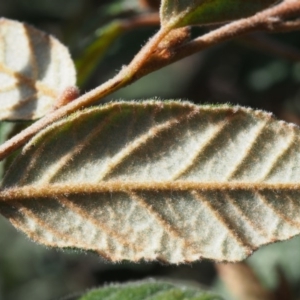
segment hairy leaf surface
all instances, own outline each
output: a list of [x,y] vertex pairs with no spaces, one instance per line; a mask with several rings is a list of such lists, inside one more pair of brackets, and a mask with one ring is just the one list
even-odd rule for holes
[[39,118],[50,111],[59,94],[67,87],[75,85],[76,79],[75,68],[69,54],[68,50],[56,39],[28,25],[15,21],[2,18],[0,21],[0,101],[1,105],[0,114],[0,120],[33,119]]
[[160,12],[162,26],[169,26],[173,28],[197,24],[205,24],[225,22],[249,16],[277,2],[277,0],[192,0],[194,1],[186,0],[162,0]]
[[156,282],[153,280],[144,280],[146,281],[132,283],[113,285],[97,289],[92,290],[87,293],[77,300],[120,300],[118,299],[127,300],[149,300],[147,299],[156,300],[221,300],[220,297],[211,293],[202,291],[194,287],[189,287],[182,285],[169,282]]
[[280,240],[284,240],[300,233],[299,190],[300,167],[299,128],[295,125],[275,120],[271,114],[240,107],[220,106],[197,106],[184,102],[148,102],[138,103],[115,103],[82,111],[54,124],[43,131],[28,144],[8,172],[2,186],[0,211],[32,239],[49,246],[62,247],[74,247],[95,251],[107,258],[116,261],[125,259],[134,261],[158,259],[173,263],[192,261],[205,257],[219,261],[238,261],[245,258],[262,245]]

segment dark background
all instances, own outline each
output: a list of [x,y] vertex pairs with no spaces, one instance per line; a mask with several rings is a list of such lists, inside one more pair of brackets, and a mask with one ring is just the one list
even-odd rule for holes
[[[300,124],[300,32],[273,35],[257,34],[216,46],[149,75],[130,86],[108,97],[106,101],[122,99],[147,99],[156,97],[162,99],[187,99],[196,103],[230,103],[262,109],[273,112],[278,118]],[[213,263],[205,260],[188,265],[170,266],[159,263],[142,263],[138,264],[124,263],[112,264],[93,254],[76,251],[66,251],[51,249],[33,243],[21,233],[16,231],[8,221],[0,217],[0,299],[11,300],[42,300],[61,299],[67,295],[79,293],[89,288],[112,282],[123,282],[151,277],[189,280],[197,284],[219,291],[231,299],[218,279]],[[81,61],[89,44],[96,43],[101,37],[95,37],[97,32],[115,18],[125,18],[139,13],[142,9],[136,0],[119,1],[87,0],[0,0],[0,16],[27,22],[47,32],[51,33],[68,46],[74,59]],[[289,241],[264,247],[247,260],[267,287],[275,290],[278,280],[278,266],[282,272],[294,294],[300,298],[300,241],[298,237]],[[80,87],[83,93],[108,79],[129,61],[157,28],[155,27],[140,28],[123,34],[113,42],[110,48],[96,64],[95,70]],[[2,140],[10,131],[11,124],[0,125]],[[191,34],[196,35],[206,32],[208,28],[195,28]]]

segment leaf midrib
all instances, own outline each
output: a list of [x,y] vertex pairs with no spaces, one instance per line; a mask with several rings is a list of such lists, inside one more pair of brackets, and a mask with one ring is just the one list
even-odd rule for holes
[[177,180],[179,181],[161,181],[157,182],[153,181],[142,182],[136,181],[109,181],[97,183],[67,183],[40,185],[26,185],[21,187],[17,187],[4,189],[0,192],[0,200],[4,201],[20,199],[39,198],[52,198],[59,195],[107,193],[139,191],[157,191],[155,192],[189,191],[254,191],[253,192],[265,190],[278,191],[300,191],[300,183],[279,183],[257,182],[244,182],[240,181],[226,182],[201,182]]
[[46,85],[41,81],[32,79],[21,74],[5,66],[1,63],[0,64],[0,72],[2,72],[16,79],[17,79],[17,81],[28,85],[32,88],[36,90],[40,93],[46,96],[48,96],[52,98],[56,98],[57,94],[53,89]]

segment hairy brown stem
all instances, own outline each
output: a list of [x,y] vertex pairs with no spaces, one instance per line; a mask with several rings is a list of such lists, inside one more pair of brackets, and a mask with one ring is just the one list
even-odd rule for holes
[[161,68],[188,56],[192,55],[214,45],[254,32],[261,31],[272,33],[277,32],[299,30],[300,28],[300,20],[286,22],[282,20],[283,17],[287,18],[292,17],[297,13],[300,17],[300,1],[287,0],[272,8],[266,10],[251,17],[239,20],[225,25],[187,43],[172,50],[172,54],[168,57],[164,56],[160,57],[158,56],[151,61],[151,65],[143,75],[147,74]]
[[54,122],[70,114],[71,113],[88,106],[109,94],[127,85],[132,82],[135,75],[143,66],[152,52],[154,52],[157,46],[164,37],[164,36],[168,34],[168,30],[163,29],[153,36],[149,41],[135,57],[129,65],[121,70],[116,76],[103,84],[66,105],[50,113],[27,128],[0,146],[0,160],[4,159],[14,151],[23,145],[32,137],[37,133]]
[[158,45],[170,31],[170,28],[163,27],[149,41],[134,58],[130,64],[122,69],[115,77],[70,103],[50,113],[0,146],[0,161],[24,144],[37,133],[54,122],[66,116],[71,113],[88,106],[98,100],[150,73],[183,58],[219,43],[225,41],[256,31],[276,32],[279,31],[300,29],[300,24],[299,20],[284,22],[283,18],[291,18],[300,14],[300,1],[296,0],[285,0],[284,2],[272,8],[266,10],[251,17],[230,23],[217,29],[175,49],[170,49],[170,55],[158,56],[156,50]]

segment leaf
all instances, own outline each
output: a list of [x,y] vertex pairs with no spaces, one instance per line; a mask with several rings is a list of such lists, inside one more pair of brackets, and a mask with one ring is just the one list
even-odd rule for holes
[[280,243],[276,243],[265,247],[259,251],[254,254],[248,261],[251,266],[263,281],[264,285],[268,286],[269,289],[275,290],[278,284],[278,275],[276,269],[280,268],[284,273],[286,275],[289,282],[292,286],[297,286],[300,279],[300,258],[297,254],[300,246],[300,236],[298,236],[291,240]]
[[249,16],[277,2],[277,0],[192,0],[194,1],[186,0],[162,0],[161,9],[160,7],[161,22],[163,27],[177,28],[190,25],[201,24],[221,23]]
[[204,258],[220,261],[238,261],[243,260],[262,245],[289,238],[300,233],[299,199],[300,195],[300,173],[299,128],[295,125],[275,120],[271,114],[246,108],[225,106],[196,106],[186,102],[161,102],[150,101],[139,103],[115,103],[78,112],[61,121],[55,123],[40,133],[27,145],[6,174],[0,194],[0,212],[32,239],[48,246],[61,247],[74,247],[94,251],[113,261],[126,260],[136,261],[157,259],[171,263],[189,262]]
[[144,300],[148,299],[155,300],[221,300],[221,298],[217,295],[202,291],[194,287],[187,287],[181,284],[176,284],[169,282],[149,280],[144,280],[144,281],[132,283],[112,285],[97,289],[92,290],[87,293],[83,296],[77,300],[120,300],[118,299],[127,300]]
[[115,20],[109,24],[97,30],[95,39],[89,46],[85,48],[84,53],[79,58],[76,63],[77,68],[78,72],[78,83],[81,87],[87,81],[107,52],[109,48],[112,44],[120,35],[126,31],[123,25],[123,22],[119,20]]
[[75,85],[76,79],[75,69],[67,49],[56,39],[28,25],[19,22],[1,18],[0,21],[0,101],[1,105],[0,116],[0,120],[31,119],[35,119],[41,117],[51,110],[54,103],[59,94],[66,88]]

